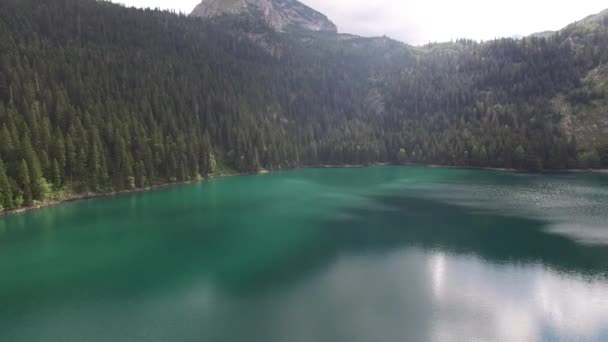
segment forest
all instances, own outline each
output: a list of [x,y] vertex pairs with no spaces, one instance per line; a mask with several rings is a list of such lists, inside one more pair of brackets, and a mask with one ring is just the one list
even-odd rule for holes
[[254,18],[236,17],[207,21],[165,11],[133,9],[97,0],[4,0],[0,2],[0,210],[20,208],[78,193],[103,193],[199,179],[218,174],[326,165],[364,165],[380,163],[512,168],[532,171],[608,167],[608,135],[578,136],[565,123],[564,114],[555,106],[559,98],[573,108],[592,108],[605,114],[608,78],[588,78],[608,61],[608,19],[570,26],[549,36],[477,42],[467,40],[414,47],[384,37],[368,38],[331,33],[296,31],[277,33]]

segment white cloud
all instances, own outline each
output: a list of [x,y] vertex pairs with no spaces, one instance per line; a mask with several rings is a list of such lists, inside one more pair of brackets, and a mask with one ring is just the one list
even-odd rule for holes
[[[525,35],[540,31],[560,29],[570,23],[605,9],[608,5],[605,0],[583,0],[579,1],[563,0],[513,0],[509,1],[485,0],[375,0],[301,0],[306,4],[324,13],[337,24],[341,32],[352,33],[363,35],[386,35],[413,44],[422,44],[432,41],[447,41],[458,38],[470,38],[478,40],[487,40],[499,37],[507,37],[517,35]],[[114,0],[138,7],[155,7],[175,9],[188,14],[201,0]]]

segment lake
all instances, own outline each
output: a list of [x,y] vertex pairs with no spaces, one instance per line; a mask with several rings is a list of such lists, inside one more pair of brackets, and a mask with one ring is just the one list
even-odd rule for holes
[[280,342],[346,341],[608,341],[608,174],[535,174],[415,167],[372,167],[359,169],[308,169],[252,176],[219,179],[150,192],[73,203],[0,219],[0,341],[23,342],[52,341],[241,341]]

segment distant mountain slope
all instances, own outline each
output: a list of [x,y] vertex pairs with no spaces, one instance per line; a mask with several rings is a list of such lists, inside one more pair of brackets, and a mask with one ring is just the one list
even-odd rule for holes
[[326,16],[295,0],[205,0],[192,11],[191,16],[197,17],[210,18],[225,15],[246,14],[263,17],[267,24],[276,30],[283,31],[291,26],[314,31],[319,31],[336,32],[337,28]]
[[590,15],[585,18],[581,20],[571,24],[564,28],[558,31],[546,31],[534,33],[528,37],[547,38],[559,32],[569,31],[584,30],[591,30],[608,27],[608,9],[605,10],[596,14]]
[[578,22],[577,24],[597,24],[605,26],[608,26],[608,9],[605,10],[599,13],[592,15],[589,16]]

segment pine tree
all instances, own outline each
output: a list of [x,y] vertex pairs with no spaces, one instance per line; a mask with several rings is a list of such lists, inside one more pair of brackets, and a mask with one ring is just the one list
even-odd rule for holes
[[11,209],[14,207],[13,202],[13,196],[11,187],[6,171],[3,161],[0,158],[0,211],[3,209]]
[[608,168],[608,138],[605,138],[600,144],[598,148],[598,152],[600,160],[601,167]]
[[81,145],[77,150],[74,169],[74,177],[79,180],[79,186],[83,188],[83,189],[87,189],[88,184],[87,181],[91,173],[89,169],[87,169],[87,162],[89,158],[89,154],[87,152],[85,145]]
[[51,181],[55,189],[55,190],[60,189],[63,184],[62,182],[62,178],[61,169],[59,163],[57,159],[53,159],[52,164],[51,177]]
[[524,164],[526,156],[526,151],[523,146],[519,145],[515,150],[514,153],[514,158],[515,166],[518,168],[522,168]]
[[133,164],[131,156],[128,152],[127,147],[125,140],[120,136],[116,145],[115,155],[117,158],[117,168],[115,174],[115,184],[121,189],[130,189],[135,187],[135,181],[133,169]]
[[218,170],[217,163],[215,156],[212,152],[209,152],[208,155],[208,174],[211,175],[217,175]]
[[27,163],[25,159],[22,159],[19,165],[18,174],[17,176],[18,184],[22,190],[23,194],[23,205],[27,206],[31,206],[33,203],[33,198],[31,186],[31,181],[29,168]]
[[15,147],[14,144],[12,137],[6,125],[7,124],[3,124],[1,129],[0,130],[0,158],[4,158],[8,159],[11,155]]
[[139,188],[141,188],[145,187],[147,182],[146,175],[146,170],[144,162],[141,160],[136,163],[135,172],[135,186]]
[[85,164],[86,171],[88,174],[87,180],[88,184],[87,185],[88,189],[95,191],[99,191],[102,180],[102,171],[100,147],[95,143],[91,143],[89,153],[87,154],[88,160]]
[[254,149],[252,153],[248,156],[247,165],[247,171],[250,172],[257,172],[259,169],[260,171],[259,153],[256,146]]
[[66,164],[65,169],[66,167],[66,173],[65,171],[67,177],[70,182],[72,181],[76,172],[77,159],[76,148],[73,142],[72,136],[68,133],[65,139],[65,148]]
[[52,142],[52,150],[51,154],[52,158],[57,160],[60,170],[65,170],[66,164],[66,149],[62,132],[58,129],[56,129],[53,135]]
[[43,177],[42,168],[37,155],[32,146],[29,134],[26,133],[22,139],[22,143],[21,152],[27,163],[30,180],[29,184],[31,188],[31,195],[34,200],[44,200],[48,193],[48,186],[45,179]]
[[405,163],[407,159],[407,153],[405,149],[404,148],[400,148],[397,155],[397,159],[398,163]]

